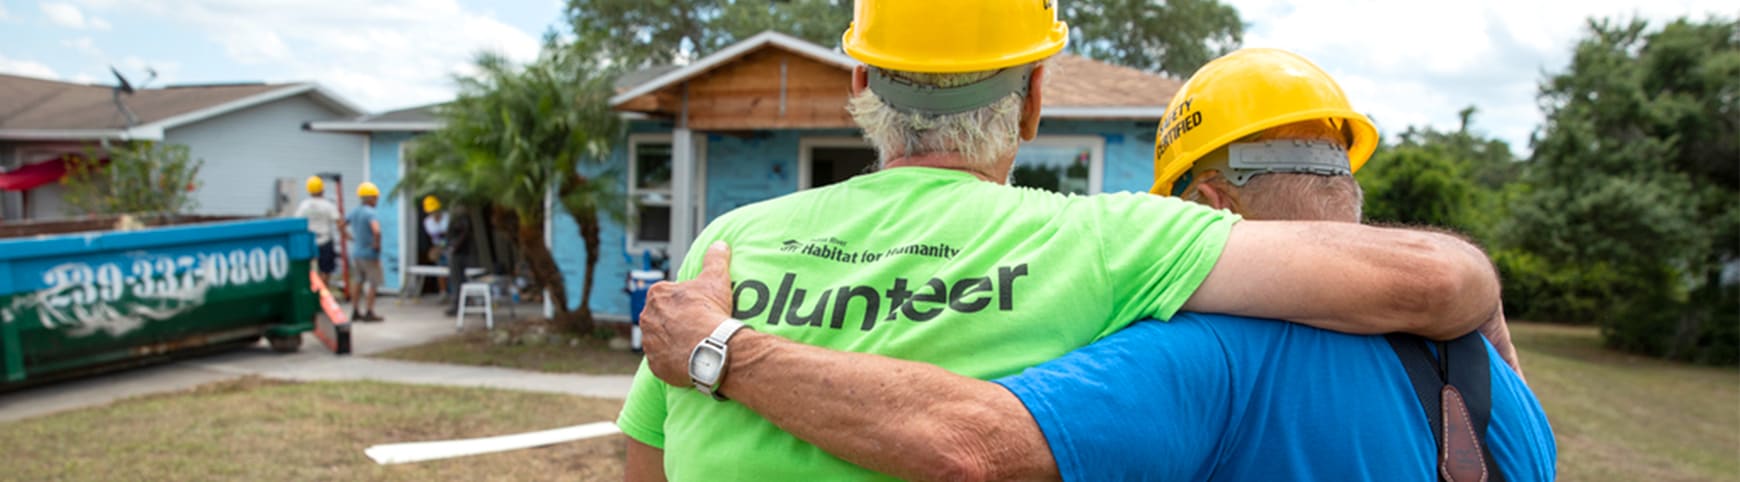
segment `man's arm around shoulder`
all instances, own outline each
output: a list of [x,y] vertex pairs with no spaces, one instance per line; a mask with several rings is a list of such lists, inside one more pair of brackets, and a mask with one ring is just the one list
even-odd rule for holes
[[1436,339],[1449,339],[1465,334],[1492,320],[1500,308],[1498,275],[1481,249],[1449,234],[1331,222],[1244,221],[1235,225],[1213,270],[1184,305],[1185,310],[1283,319],[1342,332],[1367,334],[1406,331]]

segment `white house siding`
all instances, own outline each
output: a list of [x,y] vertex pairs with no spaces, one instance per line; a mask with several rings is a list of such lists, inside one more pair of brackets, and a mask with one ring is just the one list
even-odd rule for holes
[[[21,209],[22,199],[22,193],[7,191],[0,191],[0,221],[22,218],[24,215]],[[14,146],[4,143],[0,143],[0,170],[7,170],[17,167],[13,165],[14,159],[13,154]]]
[[47,184],[28,191],[24,194],[23,201],[29,208],[29,219],[53,219],[64,218],[70,216],[69,205],[64,201],[65,189],[57,184]]
[[[53,219],[68,217],[68,206],[64,201],[64,190],[60,185],[50,183],[25,192],[0,191],[0,219]],[[26,142],[0,144],[0,168],[15,169],[23,165],[51,159],[61,152],[79,152],[83,150],[77,143],[56,143]]]
[[261,216],[272,208],[277,178],[289,178],[297,180],[292,202],[302,199],[301,180],[318,172],[338,172],[343,174],[346,207],[357,205],[354,186],[365,180],[366,137],[306,131],[301,128],[304,122],[350,118],[328,108],[304,94],[245,109],[165,131],[165,142],[189,146],[193,156],[205,160],[199,177],[203,184],[196,196],[199,205],[195,211],[204,214]]

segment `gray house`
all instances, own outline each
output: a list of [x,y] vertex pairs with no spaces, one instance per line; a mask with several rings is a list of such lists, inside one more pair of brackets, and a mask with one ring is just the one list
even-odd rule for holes
[[[68,216],[58,181],[63,156],[82,153],[110,141],[149,140],[189,146],[192,156],[205,161],[199,176],[203,186],[196,192],[196,213],[214,215],[272,215],[301,197],[301,180],[316,172],[339,172],[347,179],[365,179],[366,166],[357,155],[365,154],[366,140],[349,136],[332,136],[303,130],[304,122],[355,118],[361,109],[313,83],[187,85],[140,89],[127,93],[110,86],[78,84],[0,74],[0,220],[49,219]],[[346,193],[346,203],[356,203],[353,193]]]

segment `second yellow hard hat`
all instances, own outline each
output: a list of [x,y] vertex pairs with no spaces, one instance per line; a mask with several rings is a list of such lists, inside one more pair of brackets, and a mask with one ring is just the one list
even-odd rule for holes
[[1367,117],[1353,110],[1345,94],[1336,81],[1320,68],[1301,56],[1277,49],[1248,48],[1239,50],[1209,62],[1192,75],[1172,99],[1158,128],[1154,150],[1155,182],[1151,191],[1156,194],[1169,195],[1174,193],[1174,183],[1200,159],[1222,147],[1271,128],[1302,121],[1325,119],[1347,134],[1346,144],[1350,170],[1357,172],[1373,153],[1379,140],[1376,128]]

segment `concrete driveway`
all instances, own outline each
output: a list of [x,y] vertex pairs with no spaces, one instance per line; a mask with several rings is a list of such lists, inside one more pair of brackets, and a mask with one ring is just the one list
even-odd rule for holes
[[[352,329],[353,356],[335,356],[311,335],[305,335],[302,351],[292,354],[273,353],[263,342],[244,349],[32,387],[0,395],[0,422],[17,420],[55,412],[110,403],[115,400],[149,394],[183,390],[204,384],[251,375],[294,380],[375,380],[419,384],[470,386],[564,393],[607,398],[624,398],[632,377],[552,374],[499,368],[420,363],[371,358],[366,355],[429,342],[455,333],[455,319],[441,315],[442,307],[431,300],[400,305],[388,298],[376,306],[387,322],[355,324]],[[464,329],[483,330],[482,316],[471,316]],[[497,327],[509,322],[508,307],[497,307]],[[535,304],[514,307],[522,315],[537,314],[541,308]]]

